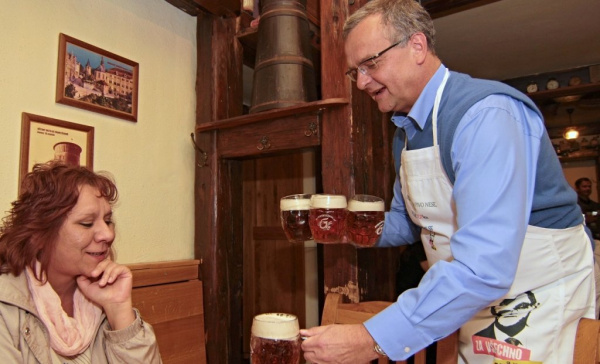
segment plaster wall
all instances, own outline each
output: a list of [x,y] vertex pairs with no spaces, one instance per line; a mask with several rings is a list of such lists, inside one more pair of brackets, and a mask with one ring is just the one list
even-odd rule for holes
[[[193,258],[194,214],[194,151],[190,139],[195,122],[196,19],[162,0],[0,0],[0,25],[0,129],[0,207],[3,217],[17,196],[21,137],[21,116],[24,112],[95,127],[93,170],[106,170],[114,176],[120,193],[120,199],[115,209],[117,261],[131,263]],[[73,107],[55,103],[58,49],[60,32],[139,63],[138,121],[133,122]]]

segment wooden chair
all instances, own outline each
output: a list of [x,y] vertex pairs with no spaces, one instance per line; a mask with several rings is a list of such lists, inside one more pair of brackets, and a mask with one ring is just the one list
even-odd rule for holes
[[596,364],[600,363],[600,320],[596,320],[584,318],[579,321],[576,337],[573,364]]
[[[371,317],[389,306],[392,302],[376,301],[370,301],[358,303],[342,303],[342,298],[340,294],[330,293],[326,297],[322,317],[321,325],[338,324],[353,324],[362,323]],[[456,332],[437,342],[436,359],[436,364],[456,364],[458,360],[458,333]],[[415,364],[426,364],[426,350],[424,349],[415,354],[414,359]],[[378,364],[391,363],[387,358],[380,358]],[[404,361],[400,361],[396,363],[407,363]],[[583,362],[580,364],[588,364]]]

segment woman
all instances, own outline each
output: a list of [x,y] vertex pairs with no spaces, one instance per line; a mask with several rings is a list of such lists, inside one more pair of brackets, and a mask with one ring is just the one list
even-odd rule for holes
[[24,179],[19,198],[14,202],[0,229],[0,358],[6,363],[162,363],[152,327],[141,320],[139,312],[132,307],[132,273],[127,267],[113,262],[112,244],[115,237],[112,208],[118,197],[116,186],[109,178],[80,167],[68,166],[57,162],[36,165]]

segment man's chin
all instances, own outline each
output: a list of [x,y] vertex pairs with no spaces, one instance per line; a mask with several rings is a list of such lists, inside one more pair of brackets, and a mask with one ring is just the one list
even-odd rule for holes
[[379,101],[376,100],[378,107],[379,111],[383,113],[386,113],[394,111],[394,110],[393,106],[389,104],[384,101],[383,100]]

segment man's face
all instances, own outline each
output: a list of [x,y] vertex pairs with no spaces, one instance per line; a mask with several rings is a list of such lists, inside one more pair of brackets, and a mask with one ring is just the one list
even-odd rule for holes
[[492,313],[496,316],[498,323],[504,326],[511,326],[521,320],[533,310],[538,307],[538,304],[533,302],[531,297],[526,294],[521,294],[515,298],[502,301],[499,305],[493,307]]
[[[375,69],[370,69],[365,76],[358,71],[356,83],[358,88],[369,94],[373,100],[377,102],[379,110],[383,112],[399,111],[408,113],[422,90],[416,86],[419,74],[411,39],[405,47],[399,45],[392,48],[376,59],[377,65]],[[367,59],[379,53],[401,39],[387,39],[384,32],[385,28],[381,23],[379,15],[372,15],[361,22],[350,32],[346,40],[345,47],[346,60],[349,68],[354,68],[360,66]]]
[[579,186],[576,190],[578,194],[579,195],[583,197],[589,198],[591,194],[592,190],[592,183],[589,181],[582,181]]

